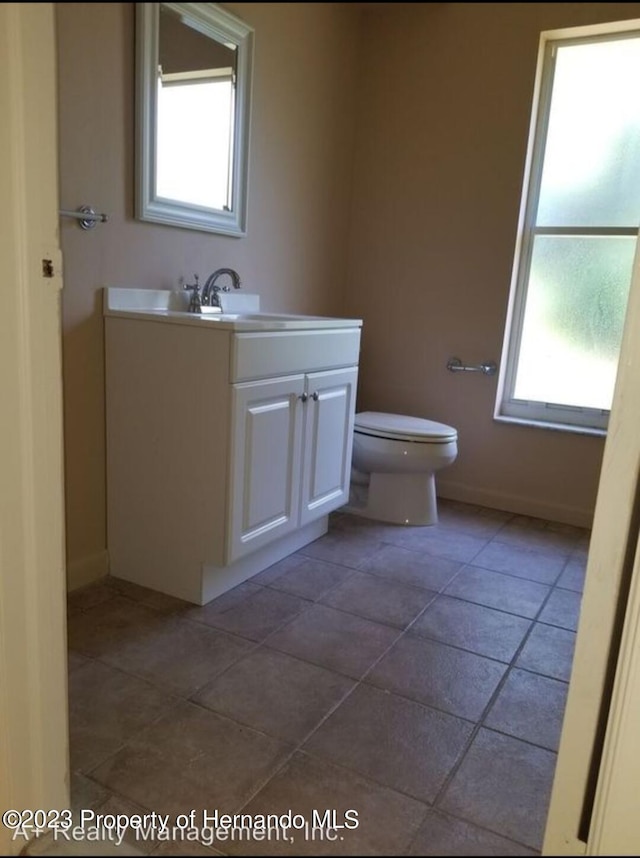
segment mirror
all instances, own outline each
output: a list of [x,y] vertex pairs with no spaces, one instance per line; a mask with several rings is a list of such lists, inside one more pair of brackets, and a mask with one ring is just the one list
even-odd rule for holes
[[246,235],[248,156],[253,39],[253,29],[217,5],[209,3],[136,3],[137,217],[142,220],[236,236]]

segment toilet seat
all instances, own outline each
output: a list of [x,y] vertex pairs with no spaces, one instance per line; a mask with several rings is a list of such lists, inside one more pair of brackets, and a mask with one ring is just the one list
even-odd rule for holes
[[430,420],[402,415],[376,412],[362,412],[355,415],[354,429],[357,433],[386,439],[406,441],[414,443],[433,444],[449,443],[457,440],[457,433],[456,429],[445,424]]

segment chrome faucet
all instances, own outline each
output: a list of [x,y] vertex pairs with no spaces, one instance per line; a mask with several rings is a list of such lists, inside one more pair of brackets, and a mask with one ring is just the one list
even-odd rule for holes
[[218,286],[216,282],[219,277],[226,274],[231,278],[232,285],[235,290],[241,288],[241,281],[239,275],[235,270],[228,268],[220,268],[215,271],[208,277],[202,290],[201,301],[202,305],[211,306],[217,306],[221,308],[221,304],[219,294],[220,291],[229,292],[231,287],[227,284],[222,287]]

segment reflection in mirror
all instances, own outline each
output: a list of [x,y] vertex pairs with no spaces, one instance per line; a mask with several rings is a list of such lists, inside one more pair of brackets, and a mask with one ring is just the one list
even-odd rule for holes
[[246,235],[246,205],[252,30],[243,22],[213,4],[172,3],[136,4],[138,19],[137,68],[138,76],[138,215],[140,219],[234,235]]
[[[231,157],[237,46],[233,44],[223,45],[194,29],[193,23],[164,4],[160,4],[157,124],[157,194],[162,197],[217,209],[230,209],[232,197]],[[184,142],[188,142],[189,157],[185,158]]]

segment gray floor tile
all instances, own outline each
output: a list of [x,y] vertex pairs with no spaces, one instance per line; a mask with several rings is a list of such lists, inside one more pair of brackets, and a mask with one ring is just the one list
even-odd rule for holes
[[428,555],[393,545],[384,545],[376,553],[361,565],[360,570],[389,580],[395,583],[421,587],[433,591],[439,591],[444,588],[459,571],[462,567],[460,563],[449,560]]
[[590,530],[585,527],[547,520],[545,524],[545,530],[552,532],[560,533],[570,537],[576,541],[576,544],[580,543],[584,540],[588,540],[590,536]]
[[561,576],[557,583],[558,587],[583,593],[587,561],[587,557],[576,556],[572,556],[569,560]]
[[549,749],[557,752],[560,737],[568,687],[567,683],[523,670],[513,669],[509,674],[497,698],[484,722],[485,726]]
[[97,661],[88,661],[86,665],[73,672],[69,678],[69,727],[71,766],[72,770],[81,770],[86,773],[116,751],[135,734],[176,705],[177,699],[162,692],[148,683],[109,667]]
[[94,809],[101,805],[110,797],[111,793],[102,785],[97,783],[84,775],[80,772],[71,770],[70,781],[70,791],[71,809],[74,814],[84,809]]
[[534,582],[516,578],[500,573],[469,566],[464,568],[460,572],[445,589],[445,594],[528,618],[534,618],[538,612],[550,590],[547,586]]
[[400,530],[412,529],[401,525],[381,522],[352,514],[346,513],[337,517],[335,522],[330,523],[330,532],[348,534],[375,542],[386,542],[387,538],[394,535]]
[[449,528],[471,534],[481,538],[491,538],[496,535],[508,520],[512,517],[511,513],[471,505],[439,498],[438,503],[438,516],[440,529],[445,529]]
[[102,655],[102,660],[114,667],[133,673],[182,696],[189,696],[236,660],[252,646],[245,640],[224,633],[214,629],[173,616],[163,616],[159,614],[154,624],[145,626],[137,637],[130,636],[120,644],[113,644],[110,650]]
[[543,610],[538,619],[542,622],[563,628],[573,631],[577,631],[581,602],[581,594],[573,591],[560,589],[555,589],[551,594]]
[[516,545],[492,541],[473,559],[473,566],[480,567],[549,585],[555,583],[567,561],[566,554],[539,551]]
[[255,586],[246,582],[202,607],[190,610],[186,616],[190,619],[257,642],[264,640],[271,633],[309,606],[310,602],[291,595],[267,588]]
[[367,682],[409,698],[470,720],[478,720],[483,712],[506,670],[506,665],[438,642],[411,636],[405,636],[399,640],[366,677]]
[[311,737],[304,746],[310,753],[351,769],[384,785],[422,801],[433,802],[447,775],[460,756],[471,734],[472,725],[460,719],[366,685],[360,685],[338,708]]
[[72,651],[68,651],[68,672],[70,673],[75,670],[85,665],[91,660],[84,656],[83,656],[76,652]]
[[498,541],[527,547],[532,549],[545,550],[562,553],[566,555],[570,554],[577,545],[579,537],[577,531],[559,531],[548,527],[548,523],[539,519],[528,519],[524,517],[518,517],[513,519],[504,526],[495,537]]
[[[330,515],[330,533],[201,608],[111,577],[69,596],[70,684],[83,706],[70,714],[84,733],[73,754],[108,752],[87,775],[72,771],[72,807],[137,806],[173,814],[199,808],[237,811],[249,799],[248,813],[355,807],[361,815],[358,829],[340,831],[341,840],[229,844],[168,843],[155,848],[154,854],[356,854],[527,855],[539,848],[566,686],[574,653],[576,608],[582,591],[589,536],[585,530],[441,499],[439,524],[429,528],[392,526],[340,512]],[[485,724],[468,749],[475,720],[483,711],[495,696]],[[501,688],[498,683],[525,638],[525,645]],[[153,702],[153,693],[173,702],[167,712]],[[307,735],[306,752],[288,757]],[[550,592],[542,622],[532,623]],[[139,686],[147,690],[130,700],[131,689]],[[176,702],[175,693],[198,700]],[[84,673],[95,679],[78,684]]]
[[239,607],[248,600],[262,591],[262,587],[255,583],[252,578],[240,584],[225,592],[210,602],[203,606],[193,606],[187,613],[187,618],[203,621],[203,617],[215,614],[222,614],[233,610]]
[[169,814],[188,813],[195,808],[200,819],[203,810],[217,809],[222,813],[231,813],[238,810],[250,796],[276,769],[291,751],[290,746],[191,703],[181,702],[170,713],[136,736],[120,751],[92,772],[92,777],[113,791],[159,813]]
[[282,561],[265,571],[269,573],[268,577],[257,576],[258,582],[273,588],[302,598],[314,601],[318,599],[334,587],[349,578],[354,571],[343,566],[308,557],[301,554],[297,554],[288,559],[289,563]]
[[98,657],[131,640],[137,640],[146,630],[157,626],[158,614],[151,609],[120,596],[116,596],[68,618],[67,632],[70,649],[91,657]]
[[103,580],[98,582],[72,591],[67,595],[67,610],[68,616],[72,616],[89,608],[93,607],[114,597],[115,593],[107,585]]
[[159,611],[166,613],[180,612],[191,608],[192,604],[174,597],[124,580],[109,576],[106,580],[107,586],[115,593],[133,600]]
[[376,661],[398,636],[398,630],[325,606],[317,604],[268,639],[267,646],[357,679]]
[[427,605],[431,601],[436,597],[436,593],[425,589],[396,584],[369,574],[356,572],[346,581],[323,597],[320,602],[361,616],[365,618],[403,628],[413,621]]
[[[313,820],[315,811],[323,814],[325,809],[335,809],[337,824],[344,824],[346,811],[356,809],[358,827],[338,831],[339,841],[305,840],[302,831],[292,844],[272,842],[248,846],[230,845],[229,854],[272,855],[403,855],[425,812],[424,804],[347,770],[298,752],[245,808],[244,812],[252,814],[283,814],[292,809],[309,820]],[[348,816],[349,824],[354,817]]]
[[591,538],[591,531],[585,529],[577,540],[573,551],[573,555],[585,558],[588,554]]
[[[96,814],[104,816],[130,820],[135,816],[144,816],[146,808],[117,796],[112,795],[96,810]],[[145,837],[133,826],[125,825],[121,828],[122,842],[136,849],[145,854],[149,854],[156,849],[157,843],[154,839]],[[113,835],[118,829],[100,825],[95,827],[104,832],[102,840],[107,845],[113,842]],[[150,825],[145,831],[151,834],[154,830]],[[87,829],[94,826],[90,824],[83,826]]]
[[421,552],[461,563],[467,563],[472,561],[487,543],[487,539],[451,529],[426,527],[422,528],[414,528],[409,531],[401,531],[393,537],[393,544],[412,550]]
[[516,666],[524,668],[548,676],[565,681],[569,681],[572,665],[576,635],[570,631],[536,622],[516,662]]
[[446,596],[441,594],[426,610],[411,627],[411,633],[435,639],[470,651],[506,662],[510,662],[521,643],[531,624],[530,620],[480,605]]
[[534,849],[541,848],[556,759],[556,755],[552,752],[483,728],[478,733],[464,759],[447,788],[440,804],[441,809]]
[[447,815],[434,809],[430,809],[407,854],[415,856],[516,856],[537,855],[538,852],[467,822]]
[[318,559],[352,568],[356,568],[376,552],[381,543],[362,536],[354,532],[336,531],[329,533],[301,549],[300,553]]
[[276,580],[287,572],[298,567],[308,559],[305,555],[295,552],[268,567],[259,573],[251,577],[248,583],[252,585],[270,586],[271,583]]
[[343,676],[284,654],[262,647],[244,658],[205,688],[194,698],[197,702],[231,718],[294,744],[298,744],[354,686],[354,682]]

